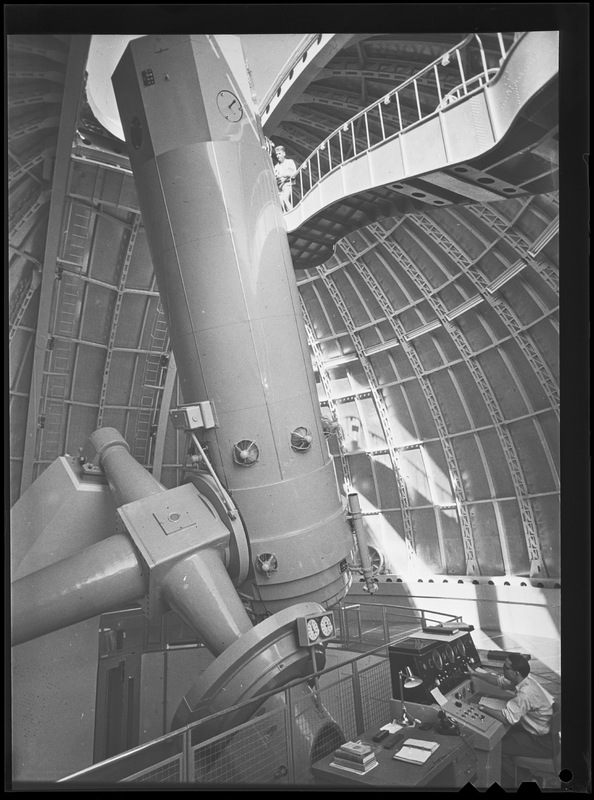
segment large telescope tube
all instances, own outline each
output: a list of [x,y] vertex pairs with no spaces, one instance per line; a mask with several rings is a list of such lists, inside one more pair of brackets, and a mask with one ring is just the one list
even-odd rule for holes
[[274,613],[297,602],[314,601],[328,607],[344,597],[350,581],[345,562],[353,543],[336,486],[334,470],[322,430],[320,410],[285,227],[272,168],[257,115],[253,110],[244,56],[237,36],[146,36],[130,42],[114,74],[113,82],[162,303],[165,310],[185,403],[211,402],[218,425],[201,433],[215,471],[239,508],[250,540],[252,559],[251,571],[241,591],[252,598],[255,611]]

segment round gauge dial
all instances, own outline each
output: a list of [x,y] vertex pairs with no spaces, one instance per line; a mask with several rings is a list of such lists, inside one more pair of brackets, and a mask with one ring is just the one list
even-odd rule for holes
[[439,652],[435,651],[432,656],[434,666],[440,671],[443,667],[443,661],[441,656]]
[[457,641],[457,650],[458,654],[461,658],[465,656],[465,646],[463,641],[459,641],[458,643]]
[[455,659],[455,656],[454,651],[451,645],[447,644],[446,643],[444,650],[445,659],[450,663],[454,663]]
[[228,121],[237,122],[243,117],[243,108],[240,100],[232,91],[224,90],[217,95],[217,105],[220,112]]
[[309,620],[307,624],[307,633],[309,641],[315,641],[319,636],[320,630],[316,621],[314,620]]
[[331,619],[327,616],[323,616],[320,621],[320,627],[323,635],[327,637],[333,633],[333,625]]

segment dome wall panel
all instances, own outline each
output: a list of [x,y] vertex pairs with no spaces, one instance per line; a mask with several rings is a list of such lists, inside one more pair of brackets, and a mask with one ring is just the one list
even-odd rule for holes
[[403,381],[414,376],[414,371],[408,358],[402,348],[398,345],[393,347],[386,351],[369,356],[369,360],[372,365],[379,384],[379,385],[384,386],[395,381]]
[[[526,291],[533,292],[544,309],[549,310],[557,309],[559,305],[559,296],[557,292],[543,280],[543,277],[533,268],[526,268],[520,273],[522,282],[526,287]],[[550,259],[552,264],[558,263],[558,257]]]
[[[343,356],[353,354],[355,351],[352,341],[345,333],[334,339],[318,342],[318,346],[324,360],[329,360]],[[328,365],[328,369],[334,372],[336,368],[332,367],[332,365]]]
[[554,377],[559,381],[559,372],[560,368],[559,359],[559,334],[553,324],[552,319],[545,319],[531,326],[528,332],[537,349],[548,366]]
[[28,394],[31,380],[31,372],[33,361],[34,350],[33,331],[17,330],[10,345],[11,350],[11,354],[7,364],[9,373],[8,380],[11,390]]
[[474,309],[459,316],[454,320],[453,324],[459,328],[469,347],[472,352],[476,352],[493,345],[493,340],[478,317]]
[[[328,290],[320,279],[314,283],[317,303],[323,307],[323,314],[327,319],[326,325],[328,333],[323,335],[331,335],[334,333],[346,333],[346,326]],[[317,320],[319,316],[312,312],[309,312],[313,314],[312,319]],[[309,310],[309,303],[306,298],[306,305]]]
[[345,366],[329,369],[329,378],[331,387],[332,395],[335,399],[351,394],[351,388],[349,379],[345,374]]
[[453,438],[452,443],[457,460],[460,467],[460,472],[466,498],[470,501],[488,499],[492,497],[491,490],[487,478],[481,453],[477,445],[474,435],[466,435]]
[[478,355],[476,361],[480,364],[505,419],[511,418],[525,414],[531,410],[527,407],[514,376],[510,372],[505,362],[497,351],[489,350]]
[[[379,505],[379,509],[399,509],[401,504],[395,477],[392,467],[389,455],[384,454],[372,456],[377,484],[377,489]],[[353,467],[358,466],[354,462]]]
[[[392,270],[383,263],[375,253],[368,253],[365,257],[365,262],[381,287],[388,300],[396,312],[409,305],[411,301],[400,282],[400,274],[396,275]],[[419,296],[418,290],[415,290],[415,297]]]
[[383,316],[378,308],[376,314],[371,316],[366,307],[361,301],[359,296],[346,276],[340,270],[332,273],[331,277],[344,303],[355,326],[356,327],[366,324],[375,317]]
[[[157,298],[148,298],[142,295],[123,293],[115,334],[114,344],[116,347],[135,348],[150,348],[150,333],[155,320],[157,309]],[[147,303],[149,303],[150,313],[143,327],[143,323],[146,311]]]
[[85,291],[84,313],[82,317],[81,332],[81,338],[87,341],[98,343],[104,343],[108,341],[111,328],[111,322],[116,299],[116,292],[94,284],[87,284]]
[[367,432],[366,440],[367,442],[367,449],[381,449],[386,447],[385,435],[378,415],[375,403],[372,397],[360,398],[358,401],[358,408],[360,409],[364,428]]
[[458,347],[445,326],[440,327],[432,330],[430,335],[436,346],[443,354],[443,362],[448,363],[461,360],[461,355]]
[[492,503],[481,503],[468,506],[468,510],[474,538],[476,556],[480,571],[482,575],[500,575],[505,574],[502,551],[499,536],[497,518]]
[[421,560],[423,567],[433,572],[440,573],[446,569],[446,565],[442,564],[442,559],[440,551],[435,516],[433,509],[413,509],[411,513],[415,551],[416,555]]
[[[473,423],[469,419],[457,389],[448,370],[448,371],[443,370],[432,374],[430,380],[448,431],[451,433],[456,433],[467,430],[472,427]],[[469,376],[465,376],[466,381],[472,380]],[[467,385],[463,384],[465,390]]]
[[343,470],[342,464],[340,458],[334,456],[333,461],[334,469],[338,488],[340,493],[344,493],[345,477]]
[[502,521],[502,530],[500,535],[505,543],[509,559],[509,573],[513,575],[528,575],[530,570],[528,550],[519,506],[516,500],[500,501],[498,505]]
[[[455,498],[451,483],[448,464],[442,446],[440,442],[428,442],[423,445],[424,461],[426,472],[431,485],[433,502],[437,505],[449,505],[455,503]],[[455,517],[455,510],[452,512]]]
[[411,346],[415,348],[415,350],[424,369],[429,370],[443,366],[443,359],[441,354],[437,348],[431,335],[426,334],[417,338],[411,342]]
[[[397,511],[383,513],[383,523],[380,527],[380,536],[385,530],[384,546],[382,550],[386,559],[386,563],[389,569],[395,573],[405,572],[408,567],[408,557],[404,534],[403,522],[401,513]],[[370,521],[375,519],[371,516]]]
[[454,509],[435,509],[436,513],[438,517],[442,538],[446,563],[442,572],[446,574],[464,574],[466,570],[466,562],[462,537],[460,526],[457,514]]
[[347,374],[349,385],[350,393],[357,391],[367,391],[369,388],[369,381],[362,364],[358,360],[345,364],[345,371]]
[[553,412],[550,411],[544,414],[540,414],[535,421],[535,425],[538,424],[539,429],[542,433],[553,462],[557,486],[559,481],[561,457],[560,452],[560,446],[561,442],[560,438],[559,421]]
[[559,497],[554,495],[533,498],[532,502],[538,529],[538,533],[542,557],[549,577],[561,577],[561,543],[560,530],[561,526]]
[[417,440],[415,428],[409,407],[404,394],[404,390],[402,386],[392,386],[383,388],[383,394],[392,432],[394,443],[396,447],[404,446]]
[[434,420],[425,396],[418,382],[414,381],[409,381],[402,388],[408,400],[409,406],[413,409],[415,429],[420,440],[437,437],[437,431]]
[[365,451],[368,447],[363,422],[361,418],[362,414],[357,404],[353,401],[346,401],[339,404],[337,408],[339,422],[342,428],[344,445],[346,451],[352,453],[361,451]]
[[138,384],[142,379],[142,369],[135,370],[137,358],[136,354],[117,351],[113,353],[110,366],[105,401],[106,405],[127,405],[130,399],[132,387],[132,382],[136,372],[136,378],[135,383]]
[[509,424],[509,430],[512,436],[523,470],[529,493],[535,493],[555,491],[557,486],[537,429],[532,419],[523,419]]
[[541,410],[549,407],[550,403],[538,377],[533,368],[516,341],[510,340],[501,344],[501,350],[509,361],[517,376],[517,381],[520,385],[522,390],[526,395],[528,400],[528,408],[532,410]]
[[89,272],[92,277],[110,283],[116,284],[121,270],[122,258],[122,250],[125,250],[129,236],[128,231],[120,224],[105,217],[98,217],[95,228],[94,242],[90,259]]
[[422,452],[419,447],[415,449],[400,451],[398,460],[400,465],[400,470],[406,486],[409,504],[411,509],[417,506],[421,506],[432,505],[432,493],[426,470]]
[[[471,418],[470,427],[478,427],[493,426],[493,421],[484,399],[478,386],[468,367],[465,363],[453,364],[449,371],[451,375],[451,380],[456,382],[459,387]],[[442,413],[448,410],[442,406]]]
[[354,454],[349,456],[349,462],[354,490],[358,492],[362,497],[375,507],[377,507],[376,485],[371,468],[370,458],[365,454]]
[[509,466],[506,459],[499,437],[495,429],[477,431],[476,435],[482,447],[493,488],[492,496],[496,498],[514,496],[516,492]]
[[363,329],[357,332],[361,345],[365,349],[381,344],[383,340],[380,336],[376,325],[374,325]]
[[333,274],[341,277],[335,281],[340,291],[348,285],[351,291],[356,293],[360,296],[359,303],[367,308],[367,317],[373,319],[377,319],[384,316],[383,310],[379,302],[370,291],[366,282],[354,266],[348,265],[345,269]]
[[526,289],[520,275],[504,284],[498,291],[498,296],[513,312],[522,325],[528,326],[542,316],[542,309],[531,295]]
[[97,429],[97,423],[98,405],[96,408],[85,406],[71,405],[69,411],[64,452],[72,455],[76,455],[79,447],[86,448],[90,435]]
[[101,383],[104,371],[106,352],[103,348],[99,348],[83,345],[79,345],[77,349],[76,368],[72,390],[72,400],[80,402],[98,403]]
[[[441,287],[437,295],[440,300],[446,308],[449,313],[467,300],[469,295],[464,293],[458,281],[454,282],[448,283]],[[476,293],[470,285],[470,296],[472,296]]]
[[26,426],[28,406],[28,398],[20,396],[12,396],[10,400],[9,418],[10,422],[9,429],[9,450],[11,458],[18,458],[22,457],[24,445],[22,433]]
[[144,228],[141,227],[138,232],[130,261],[126,283],[127,287],[142,290],[149,290],[153,289],[154,277],[152,262]]

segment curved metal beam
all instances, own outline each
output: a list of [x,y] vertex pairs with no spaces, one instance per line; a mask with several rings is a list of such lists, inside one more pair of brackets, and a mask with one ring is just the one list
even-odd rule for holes
[[91,36],[72,36],[68,57],[54,170],[48,222],[48,230],[44,256],[40,297],[29,403],[24,442],[23,464],[21,480],[21,493],[33,482],[33,469],[37,439],[37,427],[45,362],[56,265],[59,252],[63,209],[66,193],[69,165],[69,156],[78,116],[79,101],[84,81],[84,72]]

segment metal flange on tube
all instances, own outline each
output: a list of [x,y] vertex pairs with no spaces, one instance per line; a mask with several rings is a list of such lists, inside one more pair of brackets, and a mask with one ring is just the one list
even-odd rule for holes
[[148,574],[148,617],[156,619],[170,607],[196,631],[214,655],[218,655],[244,633],[252,628],[252,623],[225,567],[225,555],[228,550],[229,532],[209,502],[190,484],[167,490],[131,456],[127,443],[115,429],[103,428],[91,435],[91,442],[99,454],[101,464],[119,506],[118,513],[137,549]]

